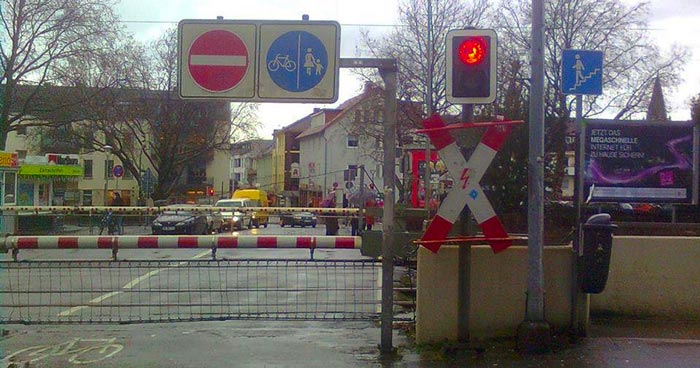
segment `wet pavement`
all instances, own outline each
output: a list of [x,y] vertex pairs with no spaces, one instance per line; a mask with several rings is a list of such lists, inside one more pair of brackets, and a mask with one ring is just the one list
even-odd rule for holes
[[512,339],[482,341],[469,347],[446,344],[415,346],[402,328],[394,331],[395,354],[386,357],[379,354],[380,328],[373,322],[225,321],[219,322],[188,322],[173,324],[158,324],[103,326],[5,326],[7,333],[0,340],[1,367],[24,367],[20,361],[31,361],[27,367],[72,367],[76,365],[87,367],[492,367],[681,367],[700,367],[700,322],[665,322],[606,320],[596,322],[587,338],[573,339],[567,336],[556,336],[550,352],[536,355],[519,355]]

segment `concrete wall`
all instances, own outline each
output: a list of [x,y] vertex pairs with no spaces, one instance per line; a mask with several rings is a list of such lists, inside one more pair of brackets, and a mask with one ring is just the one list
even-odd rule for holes
[[[493,254],[488,246],[472,246],[470,334],[473,339],[515,335],[518,325],[524,320],[527,284],[528,265],[527,246],[513,246],[500,254]],[[418,254],[417,311],[416,338],[418,343],[441,342],[445,340],[457,341],[457,284],[458,248],[454,246],[443,246],[436,255],[421,247]],[[545,317],[552,327],[559,330],[567,329],[570,324],[572,269],[572,248],[568,246],[547,246],[543,257],[545,277]]]
[[[601,294],[590,295],[590,314],[610,313],[623,316],[672,320],[700,320],[700,237],[614,236],[610,270],[606,288]],[[515,336],[518,324],[524,320],[527,268],[527,247],[515,246],[496,256],[485,246],[476,246],[472,249],[470,335],[475,339],[502,336]],[[418,343],[455,341],[457,337],[457,247],[444,245],[437,255],[421,248],[418,255],[417,310],[416,334]],[[544,251],[545,293],[545,317],[554,329],[562,330],[568,328],[570,323],[572,268],[572,248],[567,246],[559,247],[546,246]]]
[[635,317],[680,320],[700,320],[700,237],[654,237],[614,236],[610,272],[605,290],[601,294],[591,295],[591,313],[612,313]]

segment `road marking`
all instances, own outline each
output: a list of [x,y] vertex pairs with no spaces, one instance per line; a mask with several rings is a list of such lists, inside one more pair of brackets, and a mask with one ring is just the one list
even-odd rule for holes
[[124,289],[130,289],[132,288],[143,281],[159,273],[165,269],[156,269],[134,279],[122,287]]
[[63,317],[68,316],[78,311],[89,307],[85,305],[81,306],[72,307],[66,310],[59,313],[58,312],[58,317]]
[[96,304],[101,302],[115,295],[121,294],[123,292],[121,291],[114,291],[93,299],[88,302],[90,304]]
[[[122,289],[130,289],[142,282],[156,275],[161,272],[172,268],[176,268],[187,264],[187,261],[182,261],[175,265],[169,267],[153,270],[132,280],[123,286]],[[122,294],[124,291],[113,291],[93,299],[88,302],[88,304],[97,304],[116,295]],[[89,305],[74,306],[58,313],[58,317],[66,317],[78,311],[89,307]],[[206,250],[192,257],[191,259],[199,259],[211,254],[211,250]]]

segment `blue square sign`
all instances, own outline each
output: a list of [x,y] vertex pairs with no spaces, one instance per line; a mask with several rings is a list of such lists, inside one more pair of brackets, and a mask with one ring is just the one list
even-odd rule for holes
[[568,49],[563,51],[562,62],[562,91],[564,94],[597,95],[602,95],[603,53],[602,51]]

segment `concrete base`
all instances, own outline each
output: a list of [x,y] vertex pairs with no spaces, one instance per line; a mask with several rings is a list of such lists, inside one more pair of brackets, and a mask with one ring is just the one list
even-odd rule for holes
[[518,326],[517,335],[517,348],[521,353],[534,354],[547,352],[551,345],[551,327],[547,321],[524,321]]

